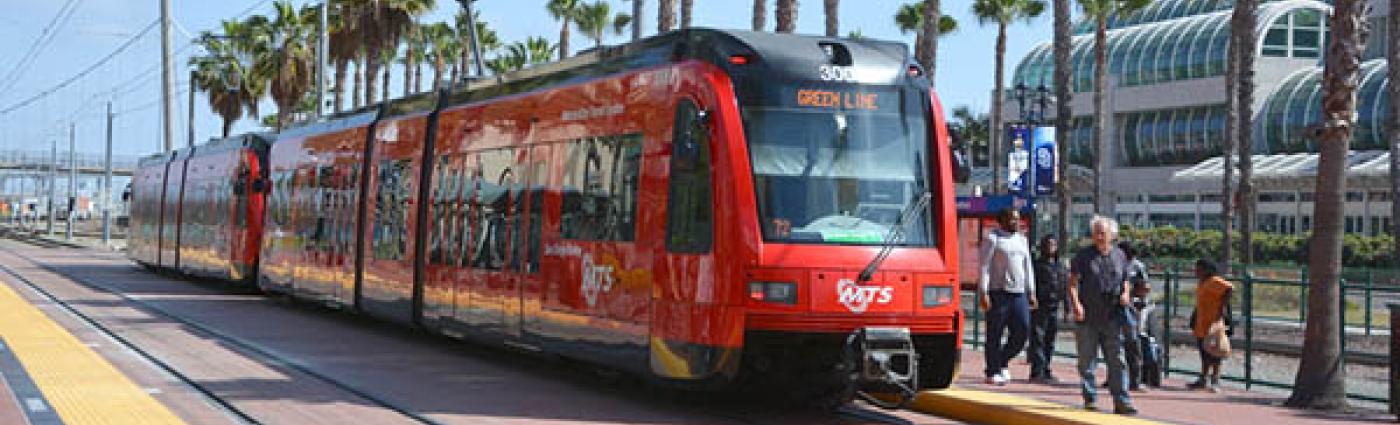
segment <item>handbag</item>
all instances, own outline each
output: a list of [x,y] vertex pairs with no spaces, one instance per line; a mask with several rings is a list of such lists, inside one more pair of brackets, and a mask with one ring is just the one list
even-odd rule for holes
[[1228,333],[1228,328],[1223,319],[1212,323],[1207,333],[1204,343],[1204,348],[1206,352],[1212,356],[1219,358],[1225,358],[1230,356],[1232,348]]

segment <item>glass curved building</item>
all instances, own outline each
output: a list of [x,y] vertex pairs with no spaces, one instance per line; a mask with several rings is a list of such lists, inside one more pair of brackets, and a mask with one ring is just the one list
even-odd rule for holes
[[[1105,185],[1116,201],[1113,210],[1127,223],[1208,227],[1219,211],[1220,157],[1226,144],[1226,70],[1233,0],[1156,0],[1144,10],[1107,21],[1107,87],[1104,94],[1110,111],[1107,127],[1108,149],[1101,153],[1092,148],[1093,130],[1094,22],[1077,22],[1071,48],[1073,113],[1067,156],[1078,166],[1067,173],[1088,183],[1088,168],[1098,155],[1109,155]],[[1315,157],[1314,131],[1321,116],[1321,61],[1327,40],[1330,3],[1317,0],[1265,0],[1257,10],[1256,45],[1251,51],[1255,61],[1252,146],[1258,163],[1296,166]],[[1386,64],[1383,57],[1389,37],[1385,32],[1386,1],[1372,0],[1371,33],[1358,96],[1358,120],[1351,149],[1358,151],[1383,151],[1389,131]],[[1303,203],[1311,202],[1311,176],[1304,173],[1285,183],[1285,179],[1256,183],[1261,190],[1259,223],[1264,230],[1306,231]],[[1052,43],[1048,40],[1031,49],[1015,66],[1010,86],[1052,87],[1054,63]],[[1370,195],[1348,196],[1367,204],[1356,220],[1355,231],[1378,231],[1381,207],[1369,207]],[[1289,214],[1269,212],[1267,203],[1290,198]],[[1013,121],[1019,116],[1019,106],[1014,99],[1004,103],[1003,115]],[[1361,181],[1349,185],[1365,192]],[[1210,174],[1205,164],[1213,164],[1217,172]],[[1265,191],[1286,191],[1291,196]]]

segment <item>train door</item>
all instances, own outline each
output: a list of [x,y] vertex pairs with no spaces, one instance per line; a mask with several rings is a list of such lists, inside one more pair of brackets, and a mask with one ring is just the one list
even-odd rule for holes
[[476,321],[482,329],[494,333],[503,333],[509,312],[506,300],[516,298],[507,268],[510,232],[509,223],[511,216],[511,190],[516,179],[513,168],[516,158],[513,148],[502,148],[478,152],[476,156],[478,173],[473,181],[475,188],[473,212],[474,230],[470,248],[468,266],[473,270],[471,308],[477,314]]
[[538,311],[538,302],[531,305],[530,300],[538,300],[541,284],[538,273],[538,260],[540,244],[541,218],[543,195],[543,184],[548,172],[543,160],[549,156],[547,146],[519,150],[515,167],[516,183],[511,192],[510,244],[509,268],[513,273],[511,296],[507,298],[508,312],[505,329],[507,336],[517,338],[523,337],[526,316]]

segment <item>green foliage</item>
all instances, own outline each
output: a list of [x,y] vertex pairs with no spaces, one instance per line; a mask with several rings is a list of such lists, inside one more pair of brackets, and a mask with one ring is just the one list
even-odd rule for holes
[[[1130,241],[1141,250],[1144,257],[1189,259],[1202,258],[1221,258],[1220,248],[1222,233],[1218,230],[1206,230],[1198,231],[1167,226],[1148,228],[1140,228],[1125,226],[1120,229],[1120,240]],[[1279,264],[1306,265],[1308,260],[1306,247],[1310,234],[1298,235],[1255,232],[1253,248],[1255,264]],[[1346,234],[1343,243],[1343,267],[1396,267],[1392,253],[1393,235],[1366,236],[1357,234]],[[1237,252],[1240,248],[1240,237],[1237,231],[1231,235]]]

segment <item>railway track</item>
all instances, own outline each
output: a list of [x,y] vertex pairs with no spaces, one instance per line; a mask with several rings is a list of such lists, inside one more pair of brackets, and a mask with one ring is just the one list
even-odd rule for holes
[[[234,348],[251,359],[272,368],[285,368],[313,378],[325,385],[358,397],[376,406],[393,412],[414,423],[437,424],[441,422],[415,412],[413,408],[377,396],[357,386],[315,369],[293,358],[279,354],[275,350],[230,334],[209,324],[188,318],[142,299],[131,296],[119,289],[32,259],[11,247],[0,246],[0,252],[50,273],[60,276],[86,289],[113,296],[142,310],[193,330],[200,336]],[[192,378],[162,358],[128,339],[96,318],[13,269],[10,265],[0,264],[0,273],[40,294],[43,298],[157,367],[239,422],[250,424],[276,422],[275,418],[261,418],[196,379]],[[861,406],[848,406],[833,413],[844,419],[841,423],[908,425],[916,423],[907,418]],[[75,249],[84,247],[59,241],[49,240],[7,230],[0,231],[0,237],[40,248],[53,249]],[[742,413],[730,414],[720,411],[706,413],[715,419],[733,423],[771,423],[763,418],[750,417]]]

